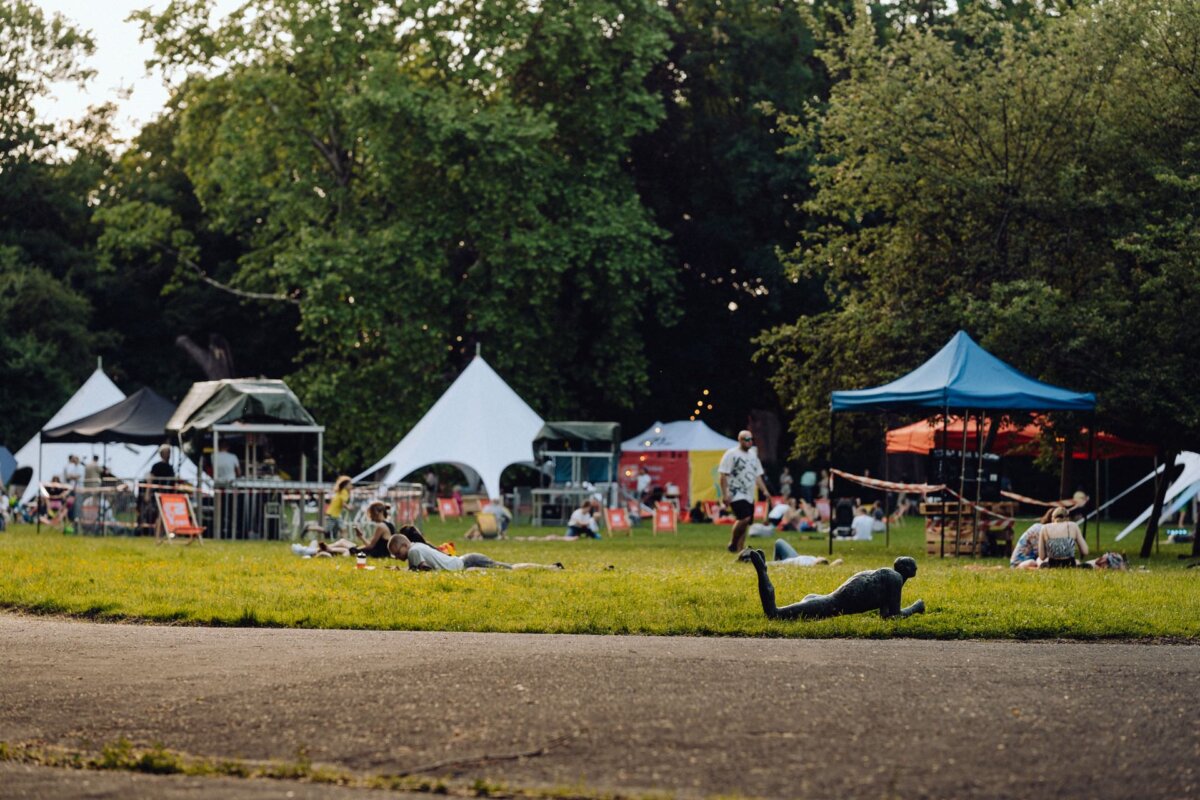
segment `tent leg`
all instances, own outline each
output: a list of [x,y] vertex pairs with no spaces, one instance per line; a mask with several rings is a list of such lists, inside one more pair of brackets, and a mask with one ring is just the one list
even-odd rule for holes
[[41,435],[39,431],[38,462],[38,469],[35,481],[37,485],[35,491],[35,498],[36,532],[40,535],[42,514],[41,511],[42,500],[41,491],[41,484],[43,481],[43,474],[42,455],[43,455]]
[[828,554],[833,555],[833,540],[834,536],[833,517],[833,493],[832,489],[833,481],[832,476],[834,445],[835,423],[835,417],[832,407],[830,411],[829,436],[828,461],[830,470],[829,477],[829,484],[830,490],[828,499],[830,504],[830,517],[828,537]]
[[[1099,509],[1099,492],[1098,471],[1096,467],[1095,450],[1095,434],[1096,418],[1094,410],[1091,415],[1089,427],[1088,448],[1088,459],[1095,477],[1093,509]],[[1086,542],[1087,534],[1088,519],[1090,515],[1085,513],[1082,533]],[[1097,551],[1099,548],[1099,517],[1097,511]]]
[[[885,481],[890,481],[890,466],[887,449],[888,416],[885,412],[884,418],[883,431],[883,445],[884,475]],[[889,494],[886,490],[883,495],[884,500],[885,530],[885,549],[890,549],[890,514],[888,511],[888,500]]]
[[[948,406],[943,407],[943,436],[942,443],[939,453],[939,472],[944,484],[948,485],[946,481],[946,445],[948,437]],[[942,497],[940,520],[940,550],[939,557],[944,559],[945,553],[945,538],[947,513],[946,509],[948,501],[945,490],[940,493]]]
[[964,409],[962,436],[960,444],[960,484],[958,494],[955,537],[954,555],[957,559],[959,553],[959,544],[961,540],[961,531],[965,490],[965,446],[967,442],[969,410]]

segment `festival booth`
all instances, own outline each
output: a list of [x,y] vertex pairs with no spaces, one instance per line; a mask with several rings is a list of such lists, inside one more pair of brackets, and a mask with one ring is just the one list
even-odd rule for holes
[[481,356],[477,355],[426,413],[383,458],[355,477],[354,481],[374,480],[386,487],[397,487],[405,476],[432,464],[450,464],[462,471],[470,483],[479,483],[487,497],[499,497],[501,475],[506,468],[515,464],[530,465],[530,443],[545,423]]
[[714,431],[702,421],[684,421],[667,423],[656,422],[642,433],[623,442],[621,447],[620,472],[623,481],[636,481],[637,472],[645,472],[651,476],[653,486],[666,487],[669,483],[679,486],[679,505],[685,509],[698,501],[717,501],[719,482],[717,469],[722,456],[728,449],[737,446],[737,442]]
[[621,440],[620,424],[613,422],[556,421],[544,423],[532,442],[534,461],[542,470],[543,479],[550,478],[551,486],[544,485],[532,492],[533,521],[536,526],[551,521],[565,523],[573,508],[595,493],[605,496],[607,507],[617,507],[619,503],[617,476]]
[[[960,442],[970,442],[970,426],[965,423],[974,412],[982,419],[986,412],[1095,411],[1095,395],[1076,392],[1034,380],[983,349],[964,331],[959,331],[937,354],[905,376],[878,387],[851,391],[834,391],[831,396],[831,452],[835,415],[840,412],[901,412],[940,411],[945,432],[952,411],[958,411],[964,421],[960,429]],[[976,435],[976,494],[973,501],[965,493],[967,447],[960,446],[955,454],[943,447],[940,452],[941,460],[959,458],[958,491],[946,481],[935,484],[901,484],[850,475],[840,470],[830,470],[834,475],[881,490],[946,495],[935,502],[925,503],[927,553],[945,556],[949,537],[951,555],[980,554],[986,545],[997,546],[1003,543],[988,534],[1007,524],[1007,541],[1011,545],[1012,514],[982,506],[979,494],[983,481],[984,459],[978,449],[986,438]],[[981,515],[990,518],[987,526],[981,525]],[[944,463],[938,473],[944,477],[948,472]],[[1094,453],[1094,440],[1089,444],[1089,453]]]
[[[97,438],[60,438],[54,441],[44,440],[43,434],[73,427],[67,423],[81,422],[120,404],[126,397],[99,366],[72,396],[16,454],[17,467],[30,476],[20,499],[21,504],[30,503],[37,495],[46,496],[40,487],[54,476],[61,476],[70,455],[79,456],[84,463],[96,456],[101,457],[101,464],[125,484],[131,485],[146,474],[158,457],[158,446],[168,439],[161,430],[156,441],[139,443],[102,435]],[[176,459],[186,470],[188,464],[176,455]],[[144,396],[136,402],[138,408],[142,407]]]
[[[54,443],[100,444],[102,448],[101,463],[106,463],[109,445],[137,445],[149,447],[156,456],[160,446],[167,442],[166,425],[176,406],[149,388],[143,388],[118,402],[85,417],[41,431],[43,446]],[[105,481],[98,487],[85,487],[78,501],[81,507],[78,517],[85,530],[107,534],[111,528],[144,528],[153,526],[154,516],[151,512],[150,495],[142,491],[148,487],[144,482],[135,485],[139,513],[132,521],[121,521],[117,512],[131,497],[131,487],[125,482],[114,479]],[[183,456],[178,448],[172,447],[171,462],[176,476],[184,481],[195,482],[197,477],[196,466]],[[160,486],[154,488],[175,488]]]
[[230,444],[230,451],[239,455],[241,475],[231,481],[213,481],[213,493],[202,497],[198,487],[193,500],[201,523],[208,526],[212,538],[281,538],[286,528],[294,536],[305,519],[305,510],[315,499],[318,523],[323,523],[324,496],[329,490],[323,479],[323,426],[319,426],[282,379],[227,379],[195,383],[166,424],[166,431],[208,472],[223,439]]

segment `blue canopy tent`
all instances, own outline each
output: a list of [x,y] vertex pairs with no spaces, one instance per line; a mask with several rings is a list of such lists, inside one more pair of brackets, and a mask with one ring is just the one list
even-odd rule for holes
[[[985,350],[961,329],[938,353],[908,374],[884,385],[862,390],[836,391],[831,394],[830,446],[832,461],[833,413],[848,411],[916,411],[932,409],[941,410],[945,422],[951,409],[987,411],[1094,411],[1096,403],[1095,394],[1075,392],[1033,379]],[[1089,440],[1094,434],[1094,423],[1090,428]],[[1089,441],[1089,453],[1094,445]],[[942,552],[944,556],[944,530]]]
[[983,349],[964,331],[959,331],[937,354],[905,376],[878,387],[853,391],[834,391],[831,396],[832,411],[880,411],[959,408],[964,409],[1018,411],[1049,411],[1053,410],[1094,411],[1096,402],[1094,394],[1074,392],[1033,379]]

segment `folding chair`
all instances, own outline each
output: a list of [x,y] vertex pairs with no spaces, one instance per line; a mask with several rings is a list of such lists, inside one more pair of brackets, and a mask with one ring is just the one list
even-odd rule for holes
[[767,501],[755,501],[753,509],[753,521],[764,522],[767,520],[769,512],[769,506]]
[[606,527],[610,535],[621,533],[631,536],[632,530],[629,520],[626,514],[626,510],[622,508],[605,508],[605,515]]
[[437,501],[438,505],[438,512],[440,517],[443,522],[448,518],[458,518],[462,516],[461,510],[457,502],[454,498],[443,498],[439,497]]
[[668,531],[678,534],[677,523],[676,508],[671,502],[659,502],[655,504],[655,511],[653,521],[653,532],[655,536],[661,530]]
[[834,507],[831,523],[831,536],[835,537],[840,536],[845,537],[853,535],[852,523],[854,518],[854,501],[846,497],[837,501]]
[[164,532],[169,540],[178,536],[190,537],[189,544],[193,541],[202,543],[203,526],[197,525],[190,499],[186,494],[162,492],[156,495],[156,501],[159,511],[159,522],[156,528],[156,539],[160,545],[163,541],[159,532]]

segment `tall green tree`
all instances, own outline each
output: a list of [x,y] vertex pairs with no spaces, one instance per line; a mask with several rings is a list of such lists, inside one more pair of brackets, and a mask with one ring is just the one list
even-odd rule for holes
[[969,328],[996,353],[1045,380],[1099,392],[1101,425],[1171,450],[1197,441],[1196,402],[1182,390],[1186,366],[1200,355],[1183,319],[1196,316],[1194,229],[1195,94],[1187,72],[1200,31],[1193,6],[1180,0],[1128,0],[1071,9],[1030,21],[972,8],[939,25],[905,30],[883,42],[863,16],[826,57],[829,70],[847,77],[835,86],[827,111],[811,125],[788,123],[800,146],[820,148],[809,212],[821,222],[790,255],[793,273],[822,280],[832,310],[770,331],[761,340],[802,452],[818,452],[827,436],[829,391],[881,383],[918,365],[959,327]]
[[0,387],[0,442],[19,446],[56,410],[94,366],[90,355],[106,338],[89,333],[90,304],[76,289],[86,285],[93,264],[90,257],[89,192],[107,162],[108,109],[100,108],[76,122],[52,123],[37,116],[36,103],[57,82],[82,84],[92,75],[81,63],[93,50],[92,40],[59,15],[48,15],[35,4],[21,0],[0,4]]
[[[667,46],[667,19],[656,3],[637,0],[527,3],[359,2],[276,0],[252,5],[211,26],[209,4],[174,2],[162,13],[138,15],[165,68],[209,73],[186,81],[176,95],[180,125],[173,146],[204,215],[199,224],[187,224],[175,209],[140,199],[114,203],[102,211],[107,248],[124,259],[168,258],[182,281],[200,274],[251,304],[276,303],[295,308],[300,349],[292,376],[306,401],[331,428],[330,445],[350,464],[370,459],[417,418],[481,344],[484,356],[545,416],[628,406],[646,394],[647,358],[637,330],[648,314],[669,320],[673,277],[662,256],[662,232],[643,208],[626,167],[630,140],[656,124],[662,111],[642,83]],[[199,230],[237,241],[239,251],[228,275],[208,271]]]

